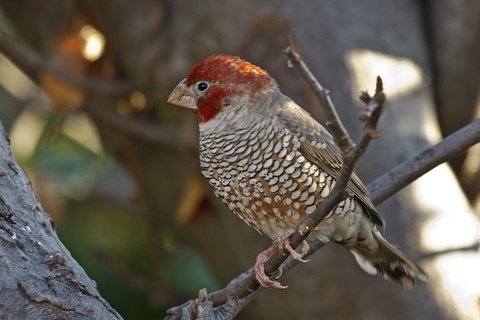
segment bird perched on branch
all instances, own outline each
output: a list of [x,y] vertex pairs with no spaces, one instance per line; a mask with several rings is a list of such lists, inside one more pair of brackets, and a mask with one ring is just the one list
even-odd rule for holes
[[[281,92],[275,80],[263,69],[237,57],[226,55],[213,55],[205,58],[195,65],[188,76],[179,83],[167,100],[171,103],[194,110],[198,117],[200,137],[200,166],[203,174],[213,188],[215,193],[230,209],[250,226],[273,239],[277,245],[261,253],[256,260],[255,270],[257,280],[264,286],[281,287],[278,282],[270,280],[264,273],[263,265],[276,250],[282,248],[290,252],[294,258],[301,260],[302,255],[294,251],[289,244],[289,237],[303,218],[314,212],[317,207],[331,192],[342,164],[342,157],[339,149],[329,132],[293,101]],[[370,274],[379,273],[398,282],[405,287],[414,287],[416,277],[424,281],[427,275],[385,240],[377,229],[382,222],[361,181],[354,173],[347,186],[348,197],[339,203],[320,223],[311,235],[325,243],[332,241],[345,247],[352,252],[361,268]]]

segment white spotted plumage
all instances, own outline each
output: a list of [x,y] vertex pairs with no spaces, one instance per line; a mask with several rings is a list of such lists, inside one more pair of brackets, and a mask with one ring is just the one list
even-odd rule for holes
[[[218,132],[213,124],[206,126],[200,125],[200,166],[203,174],[214,188],[216,195],[226,203],[233,212],[258,231],[265,234],[274,239],[280,236],[284,227],[294,228],[305,214],[311,214],[333,186],[329,183],[325,183],[325,176],[330,177],[325,172],[320,172],[317,166],[306,159],[299,151],[300,143],[300,138],[287,128],[282,127],[280,119],[271,119],[264,122],[252,122],[250,126],[242,127],[225,127],[223,132]],[[264,216],[269,221],[265,224],[259,223]],[[255,202],[251,201],[252,197],[261,199]],[[334,222],[326,220],[322,224],[328,224]],[[217,181],[229,181],[226,185]],[[356,203],[353,199],[349,203]],[[356,210],[353,205],[351,211]],[[271,125],[277,123],[276,127]]]

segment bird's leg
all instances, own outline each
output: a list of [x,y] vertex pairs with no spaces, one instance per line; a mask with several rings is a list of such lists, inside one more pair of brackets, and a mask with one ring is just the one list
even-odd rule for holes
[[301,244],[300,245],[300,253],[297,252],[290,244],[289,238],[290,236],[294,231],[294,229],[288,231],[286,237],[284,235],[274,241],[274,243],[278,242],[279,250],[286,251],[288,252],[293,259],[298,261],[304,263],[308,262],[310,260],[304,260],[303,257],[309,250],[309,245],[307,241],[303,240]]
[[266,275],[264,266],[267,261],[278,251],[282,252],[286,251],[290,254],[292,258],[298,261],[303,263],[308,261],[301,258],[309,251],[309,246],[307,242],[303,241],[301,245],[301,253],[296,252],[290,244],[290,236],[294,233],[295,229],[289,229],[282,235],[276,239],[274,241],[272,246],[258,254],[254,267],[255,276],[259,283],[264,287],[270,287],[274,288],[283,289],[287,288],[287,286],[283,286],[277,281],[272,280]]
[[265,269],[264,265],[270,258],[274,253],[278,251],[278,247],[275,243],[267,249],[258,254],[255,262],[254,269],[255,277],[262,287],[270,287],[280,289],[285,289],[288,287],[282,285],[277,281],[271,280],[267,274],[265,273]]

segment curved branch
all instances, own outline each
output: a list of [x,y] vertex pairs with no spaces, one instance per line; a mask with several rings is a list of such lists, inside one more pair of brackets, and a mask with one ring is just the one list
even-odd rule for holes
[[47,72],[52,74],[73,85],[86,90],[86,91],[100,94],[119,95],[127,92],[131,89],[131,85],[125,81],[113,80],[108,80],[97,78],[90,78],[74,73],[68,71],[56,64],[45,60],[34,50],[19,40],[0,30],[0,51],[11,60],[11,61],[31,78],[37,80],[41,72]]
[[435,145],[426,149],[414,156],[408,159],[388,172],[384,174],[371,183],[367,188],[373,203],[377,205],[381,203],[409,184],[440,164],[447,161],[480,141],[480,119],[477,119],[468,125],[453,133]]
[[337,140],[341,150],[345,153],[352,148],[354,144],[342,122],[337,112],[329,95],[329,91],[320,84],[304,62],[298,53],[294,49],[290,38],[290,46],[285,49],[284,52],[287,56],[288,60],[288,65],[295,68],[303,79],[305,80],[310,87],[320,103],[324,111],[327,118],[327,125]]

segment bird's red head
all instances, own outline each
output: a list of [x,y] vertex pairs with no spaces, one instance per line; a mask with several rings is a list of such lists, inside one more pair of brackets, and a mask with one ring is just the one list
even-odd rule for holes
[[198,118],[200,123],[204,123],[215,117],[224,107],[232,104],[236,98],[248,95],[250,100],[256,99],[262,92],[277,87],[274,79],[269,76],[267,72],[259,67],[239,58],[240,57],[225,55],[213,55],[203,59],[194,66],[187,78],[182,81],[172,93],[169,99],[170,102],[197,110]]
[[186,79],[187,87],[199,81],[208,81],[222,84],[237,85],[244,85],[246,84],[253,87],[253,89],[260,90],[264,85],[269,85],[272,79],[265,70],[247,61],[240,59],[239,57],[219,54],[206,57],[195,65]]

